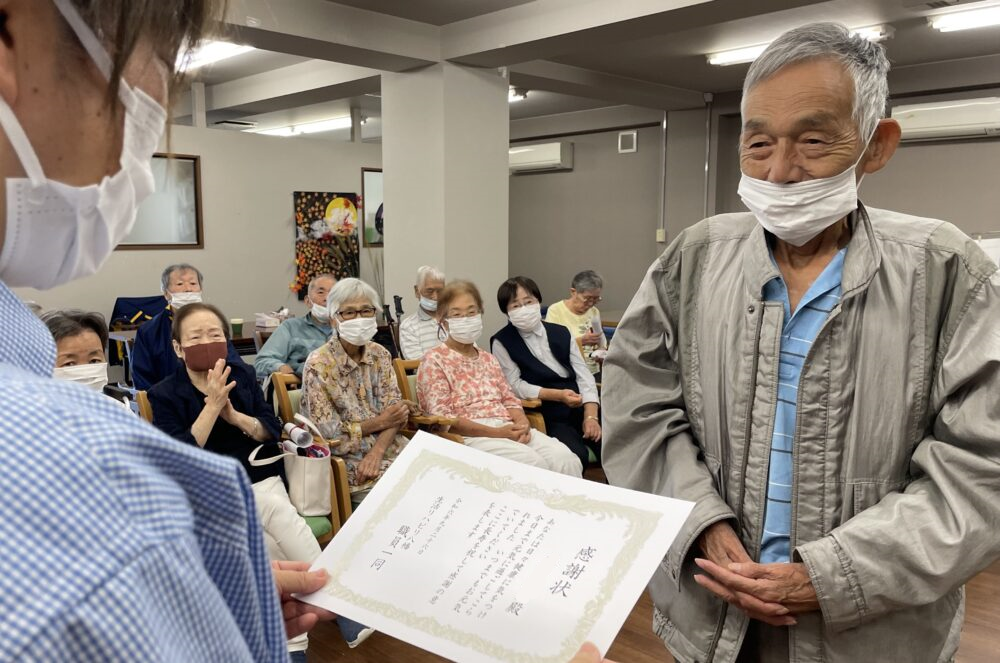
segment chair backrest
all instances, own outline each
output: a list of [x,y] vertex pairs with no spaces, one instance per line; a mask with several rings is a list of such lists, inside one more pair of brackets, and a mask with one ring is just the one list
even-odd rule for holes
[[140,416],[148,422],[153,423],[153,412],[146,391],[141,390],[135,392],[136,403],[137,403]]
[[416,373],[420,364],[420,360],[407,360],[398,358],[393,360],[393,367],[401,394],[404,399],[416,402]]
[[301,381],[296,375],[276,372],[271,374],[271,383],[274,389],[274,401],[277,408],[279,418],[285,423],[294,422],[294,414],[298,413],[301,399]]

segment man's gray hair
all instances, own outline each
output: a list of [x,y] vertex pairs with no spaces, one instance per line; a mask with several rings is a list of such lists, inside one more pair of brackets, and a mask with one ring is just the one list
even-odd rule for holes
[[603,279],[596,271],[590,270],[585,270],[575,275],[572,280],[571,287],[578,292],[583,292],[597,290],[603,288]]
[[862,141],[867,140],[874,130],[879,120],[885,116],[888,102],[888,88],[887,75],[891,65],[882,46],[850,31],[845,25],[834,23],[814,23],[787,31],[772,42],[752,64],[744,82],[741,112],[745,123],[745,105],[748,94],[754,86],[771,77],[786,66],[813,59],[830,58],[840,63],[852,78],[854,86],[853,115]]
[[171,275],[176,272],[192,271],[196,273],[200,288],[203,283],[203,275],[197,268],[190,264],[183,263],[168,265],[161,274],[161,293],[167,293]]
[[335,283],[337,282],[337,278],[334,274],[330,273],[322,273],[312,278],[309,282],[307,289],[307,294],[311,296],[315,290],[317,286],[318,281],[325,279],[330,279]]
[[331,317],[337,313],[344,302],[362,298],[368,299],[377,312],[381,308],[378,294],[372,286],[357,278],[345,278],[337,282],[329,292],[327,298],[327,303]]
[[418,268],[417,272],[416,285],[418,289],[423,287],[429,280],[445,281],[445,274],[436,267],[424,265]]

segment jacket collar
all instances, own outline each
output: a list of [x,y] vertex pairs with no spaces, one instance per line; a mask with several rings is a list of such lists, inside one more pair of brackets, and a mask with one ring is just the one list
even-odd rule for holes
[[[881,255],[870,218],[864,205],[859,203],[858,209],[849,216],[849,223],[852,229],[852,236],[847,246],[842,279],[842,291],[845,298],[864,290],[871,282],[878,270],[881,262]],[[773,261],[768,243],[768,237],[762,226],[758,223],[748,236],[743,255],[743,269],[745,282],[751,296],[760,299],[764,285],[771,280],[780,276],[780,272]]]

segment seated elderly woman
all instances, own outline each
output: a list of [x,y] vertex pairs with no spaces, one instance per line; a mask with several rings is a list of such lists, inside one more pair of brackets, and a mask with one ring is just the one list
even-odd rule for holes
[[[224,314],[213,305],[192,302],[175,312],[172,333],[174,353],[182,362],[174,374],[157,383],[148,393],[155,426],[177,439],[239,460],[249,475],[269,557],[273,560],[313,561],[321,552],[314,535],[291,503],[285,485],[283,462],[252,466],[248,458],[262,442],[265,446],[257,455],[258,460],[280,455],[281,425],[257,384],[253,368],[241,361],[227,362],[228,327]],[[348,620],[338,620],[342,633],[352,646],[368,635],[364,627]],[[295,652],[307,648],[307,638],[303,635],[289,640],[289,650]]]
[[108,382],[108,365],[106,357],[106,349],[108,341],[108,329],[104,318],[101,314],[72,309],[48,312],[40,316],[42,321],[46,324],[56,343],[57,354],[53,377],[63,380],[76,382],[100,392]]
[[279,462],[257,466],[250,464],[249,457],[257,446],[266,443],[257,458],[264,459],[280,454],[281,425],[272,408],[265,402],[252,368],[244,363],[227,362],[228,325],[224,316],[215,306],[194,302],[175,312],[172,331],[174,351],[182,363],[175,373],[154,386],[148,393],[155,426],[177,439],[239,460],[249,474],[271,559],[311,561],[321,552],[313,534],[290,502],[284,483],[283,464]]
[[[57,354],[53,377],[60,380],[75,382],[101,393],[109,382],[106,350],[108,341],[108,329],[103,316],[99,313],[70,309],[72,310],[51,311],[40,316],[47,326],[56,343]],[[113,398],[117,403],[122,404],[131,411],[127,399],[120,402]]]
[[475,285],[466,281],[453,281],[444,288],[438,299],[438,318],[447,336],[445,343],[427,352],[422,360],[417,377],[418,398],[422,409],[429,414],[458,419],[450,431],[463,436],[467,446],[523,463],[577,477],[581,476],[583,466],[579,458],[558,440],[530,428],[520,401],[511,389],[495,357],[475,345],[483,331],[482,317],[483,305],[481,296]]
[[379,309],[379,297],[372,287],[355,277],[339,280],[329,292],[327,302],[334,328],[333,338],[310,354],[303,367],[302,413],[312,421],[331,445],[331,451],[343,458],[347,467],[352,502],[360,503],[408,441],[399,432],[409,418],[410,405],[402,399],[391,365],[392,358],[388,350],[372,340],[377,330],[376,314]]
[[568,329],[574,339],[578,339],[583,348],[583,356],[591,373],[599,376],[603,359],[606,354],[608,344],[603,329],[600,312],[596,305],[602,301],[603,280],[600,275],[592,270],[586,270],[574,275],[571,285],[569,298],[555,303],[548,308],[545,319],[546,322],[562,325]]
[[497,301],[500,309],[508,318],[508,324],[491,338],[491,348],[515,394],[522,399],[541,399],[541,410],[547,433],[559,440],[578,456],[585,467],[588,462],[588,445],[598,458],[601,433],[598,413],[599,397],[594,377],[585,363],[578,345],[564,326],[542,321],[540,310],[542,296],[536,283],[530,278],[519,276],[507,280],[498,288]]

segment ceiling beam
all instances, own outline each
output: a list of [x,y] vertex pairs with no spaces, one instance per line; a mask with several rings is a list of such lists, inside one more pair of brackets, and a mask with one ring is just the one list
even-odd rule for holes
[[891,96],[910,95],[922,92],[1000,86],[1000,53],[983,56],[894,67],[890,71],[888,76]]
[[705,105],[703,92],[643,81],[547,61],[534,61],[510,66],[510,81],[512,85],[529,89],[545,90],[574,96],[598,99],[616,104],[622,104],[664,110],[676,110],[688,108],[698,108]]
[[394,72],[404,71],[432,64],[440,60],[440,27],[337,4],[326,0],[240,0],[230,3],[224,21],[223,29],[236,33],[230,38],[260,49]]
[[[205,92],[205,111],[214,112],[230,109],[241,109],[249,113],[258,114],[378,92],[380,88],[380,72],[372,69],[313,60],[206,87]],[[191,104],[190,94],[186,93],[178,99],[176,115],[181,118],[190,114]]]
[[704,27],[738,19],[820,3],[825,0],[633,0],[537,0],[531,3],[442,26],[442,57],[453,62],[475,66],[491,67],[556,57],[579,49],[581,43],[590,43],[595,48]]

